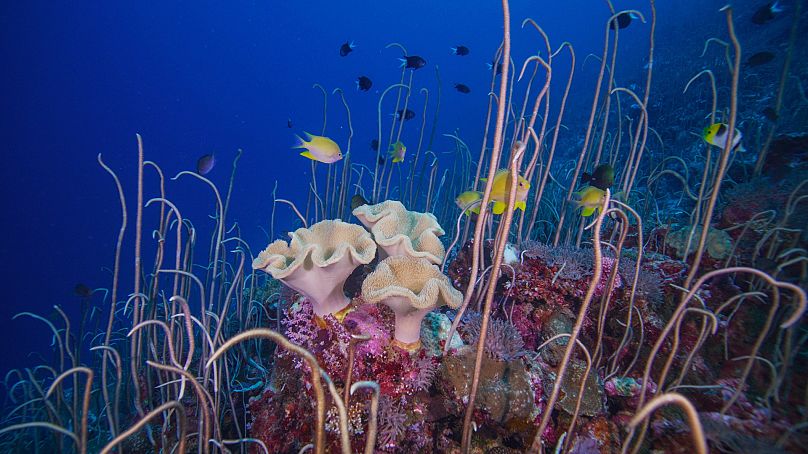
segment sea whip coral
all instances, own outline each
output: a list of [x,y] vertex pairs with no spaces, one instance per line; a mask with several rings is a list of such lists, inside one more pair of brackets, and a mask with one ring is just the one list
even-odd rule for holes
[[331,314],[336,314],[348,306],[350,300],[342,290],[346,279],[357,266],[370,263],[375,257],[376,245],[367,232],[362,227],[337,220],[325,220],[313,225],[309,229],[301,228],[289,233],[291,239],[289,243],[279,239],[272,243],[253,261],[253,268],[263,270],[293,289],[305,295],[312,303],[315,314],[321,317]]
[[388,257],[379,264],[375,271],[367,277],[362,286],[362,296],[365,301],[372,304],[381,303],[391,308],[395,314],[395,331],[394,338],[398,346],[410,350],[417,350],[420,346],[420,332],[421,322],[428,312],[440,306],[447,305],[453,308],[459,307],[462,301],[462,294],[451,285],[447,277],[434,265],[423,259],[418,259],[407,256]]

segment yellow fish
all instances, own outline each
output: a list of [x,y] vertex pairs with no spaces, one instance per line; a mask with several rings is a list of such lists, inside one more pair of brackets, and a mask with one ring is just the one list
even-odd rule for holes
[[302,156],[317,161],[330,164],[338,161],[342,159],[342,154],[338,145],[331,139],[326,137],[314,135],[304,132],[308,139],[307,141],[296,135],[297,143],[291,148],[302,148],[307,150],[299,154]]
[[[716,123],[707,127],[703,130],[702,137],[709,144],[719,147],[723,149],[726,144],[728,137],[728,125],[721,123]],[[742,134],[737,128],[733,137],[732,150],[738,149],[740,151],[745,151],[741,144]]]
[[579,191],[575,193],[578,198],[577,203],[578,207],[583,207],[582,216],[587,217],[592,216],[595,212],[599,210],[603,203],[603,199],[605,196],[605,191],[593,186],[586,186]]
[[[494,176],[490,198],[494,203],[492,212],[498,215],[503,213],[506,209],[509,190],[511,183],[510,171],[507,169],[500,169]],[[530,188],[530,184],[523,176],[518,176],[518,182],[516,192],[516,199],[515,208],[525,211],[526,206],[526,200],[528,191]],[[480,181],[486,182],[488,178],[481,178]]]
[[398,141],[390,145],[389,154],[393,159],[392,160],[393,163],[402,162],[404,158],[407,148],[402,142]]
[[458,207],[464,210],[466,215],[470,217],[470,212],[473,213],[479,214],[480,211],[479,204],[476,205],[470,208],[468,208],[471,204],[481,199],[482,197],[482,193],[475,191],[465,191],[457,196],[455,200]]

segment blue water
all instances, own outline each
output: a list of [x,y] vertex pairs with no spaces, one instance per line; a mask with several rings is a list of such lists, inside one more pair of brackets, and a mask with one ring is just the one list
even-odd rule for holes
[[[434,69],[440,67],[442,97],[435,151],[452,149],[454,143],[440,134],[458,131],[475,153],[480,150],[491,74],[486,70],[502,37],[501,5],[495,1],[319,2],[4,2],[0,7],[0,110],[0,146],[5,160],[0,168],[3,240],[0,247],[4,296],[0,309],[1,370],[41,363],[32,351],[49,357],[50,336],[42,324],[30,319],[10,320],[15,313],[28,310],[51,317],[53,304],[61,305],[75,321],[79,316],[78,298],[72,290],[79,281],[94,288],[109,286],[115,242],[121,218],[114,183],[95,161],[98,153],[120,175],[127,197],[129,224],[123,253],[122,289],[131,288],[135,204],[136,132],[144,137],[146,159],[158,162],[168,179],[182,170],[193,170],[198,156],[215,151],[218,162],[210,177],[224,192],[237,148],[244,150],[236,175],[229,220],[238,220],[243,237],[256,252],[266,244],[273,185],[278,181],[278,195],[305,205],[310,163],[289,149],[295,132],[321,132],[323,99],[314,82],[328,89],[343,88],[352,113],[355,133],[352,149],[356,161],[372,164],[375,156],[368,144],[376,135],[376,104],[382,89],[398,81],[400,50],[384,46],[396,41],[427,60],[427,66],[415,72],[415,86],[430,89],[430,112],[434,111],[437,88]],[[533,30],[518,30],[522,17],[531,16],[541,23],[555,46],[566,40],[574,43],[579,65],[588,53],[601,53],[604,21],[609,14],[604,2],[589,0],[546,1],[511,1],[516,61],[544,48]],[[709,11],[709,23],[723,25],[716,12],[722,2],[660,2],[658,41],[675,54],[675,43],[665,39],[665,30],[686,29],[700,33],[698,24]],[[167,184],[167,194],[187,218],[194,219],[202,239],[210,232],[215,203],[209,188],[188,177]],[[639,78],[647,51],[647,28],[637,26],[621,34],[627,43],[621,55],[624,78]],[[587,114],[594,81],[594,64],[576,75],[567,117],[573,131],[586,127],[578,121]],[[339,97],[329,94],[327,135],[345,145],[348,127]],[[156,221],[156,207],[144,210],[144,250],[151,251],[150,232]],[[292,213],[279,206],[276,237],[293,224]],[[152,168],[146,168],[146,199],[157,196],[157,180]],[[354,81],[358,75],[369,75],[374,84],[370,93],[357,92]],[[410,105],[420,126],[424,96],[414,92]],[[346,40],[356,41],[357,49],[347,57],[339,57],[338,48]],[[467,45],[472,53],[464,58],[451,55],[450,46]],[[402,141],[415,144],[418,127],[407,127]],[[637,7],[646,12],[646,2],[616,2],[616,8]],[[467,96],[454,91],[452,83],[465,83],[473,91]],[[566,79],[568,56],[561,55],[557,71]],[[206,241],[199,241],[199,257],[206,255]],[[392,106],[383,113],[386,128]],[[151,263],[151,252],[144,255],[144,263]],[[561,96],[554,91],[554,106]]]

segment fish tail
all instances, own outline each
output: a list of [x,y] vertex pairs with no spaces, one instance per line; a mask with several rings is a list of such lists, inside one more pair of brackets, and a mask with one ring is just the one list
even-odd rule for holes
[[399,58],[400,62],[401,62],[400,67],[405,67],[405,66],[407,63],[407,59],[405,58]]
[[451,50],[456,56],[457,53],[457,49],[456,47],[452,47]]
[[772,13],[779,13],[784,11],[782,10],[784,10],[780,4],[779,0],[777,0],[772,3],[769,8]]
[[[307,142],[301,137],[299,135],[295,134],[295,142],[291,148],[296,149],[302,148],[306,148],[306,146]],[[303,133],[306,134],[308,133]]]

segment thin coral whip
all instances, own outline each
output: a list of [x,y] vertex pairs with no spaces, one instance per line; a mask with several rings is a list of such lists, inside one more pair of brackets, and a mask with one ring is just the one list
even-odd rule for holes
[[350,387],[351,396],[360,389],[371,389],[371,404],[369,412],[370,417],[369,417],[364,454],[373,454],[376,440],[377,432],[378,410],[379,404],[380,388],[377,382],[370,381],[362,381],[354,383]]
[[698,272],[705,247],[709,226],[718,197],[720,189],[726,170],[735,134],[737,115],[737,93],[738,89],[741,55],[741,47],[735,34],[731,6],[728,5],[722,8],[726,15],[728,31],[735,51],[730,98],[730,112],[727,127],[727,141],[723,148],[713,184],[713,191],[705,209],[702,230],[690,269],[684,283],[684,287],[688,287]]
[[182,453],[187,451],[185,450],[186,436],[186,415],[183,405],[177,401],[169,401],[157,407],[111,441],[101,449],[100,454],[107,454],[113,451],[115,447],[145,426],[150,420],[168,410],[173,410],[176,414],[176,419],[179,430],[176,452]]
[[[492,272],[488,282],[478,343],[476,349],[475,366],[468,398],[468,402],[464,418],[463,433],[461,440],[462,452],[468,452],[471,448],[471,424],[473,418],[476,394],[478,390],[483,357],[485,340],[488,328],[496,286],[503,260],[504,251],[511,228],[517,194],[519,164],[527,145],[517,140],[514,145],[511,154],[512,159],[509,167],[510,175],[510,182],[506,208],[503,219],[500,225],[500,231],[495,239],[496,249],[493,257]],[[505,36],[509,36],[509,11],[507,7],[507,0],[503,0],[503,7],[505,18]],[[501,139],[501,131],[498,126],[497,130],[500,134],[495,134],[495,145],[499,135]],[[505,54],[508,55],[510,51],[509,42],[505,47]],[[490,191],[490,179],[486,187]],[[450,331],[448,340],[452,338],[452,332]],[[481,214],[485,208],[481,207]],[[480,238],[476,234],[474,238]]]
[[[100,152],[97,156],[97,160],[99,164],[114,180],[119,198],[121,210],[121,225],[118,235],[114,255],[112,285],[111,293],[110,310],[108,319],[104,345],[110,346],[110,339],[115,315],[117,300],[117,294],[120,266],[120,259],[122,244],[127,225],[127,217],[126,202],[121,183],[116,173],[103,162]],[[117,425],[112,415],[107,411],[107,417],[111,430],[113,437],[117,431]],[[105,403],[109,408],[110,402],[107,388],[103,386],[102,393]],[[106,361],[102,361],[102,377],[106,377],[107,365]]]
[[[212,398],[192,374],[185,370],[175,367],[150,361],[145,361],[148,365],[160,370],[175,373],[181,376],[190,383],[196,394],[198,403],[202,408],[201,410],[202,416],[199,420],[199,442],[198,444],[200,452],[208,452],[208,441],[211,437],[212,425],[216,434],[218,434],[218,426],[217,421],[214,416]],[[183,399],[181,395],[177,399]]]
[[[385,96],[391,89],[398,88],[405,88],[409,91],[410,87],[402,83],[397,84],[394,84],[386,88],[382,93],[377,104],[377,125],[378,131],[377,142],[378,144],[373,175],[374,176],[373,187],[371,194],[371,199],[376,201],[381,190],[381,185],[384,181],[377,181],[381,179],[379,173],[379,162],[381,157],[382,143],[382,123],[381,106]],[[402,81],[403,83],[403,72],[402,74]]]
[[[582,328],[585,317],[601,277],[603,267],[600,237],[600,229],[610,201],[610,191],[606,188],[604,199],[599,213],[593,224],[593,240],[594,268],[591,280],[578,313],[576,321],[571,331],[570,341],[565,350],[556,374],[556,380],[547,402],[546,408],[552,409],[557,401],[565,374],[569,365],[574,347]],[[546,411],[543,415],[531,447],[531,451],[539,452],[541,445],[541,437],[548,424],[552,411]]]
[[211,366],[215,361],[231,348],[245,340],[257,338],[264,338],[274,341],[284,348],[298,354],[308,363],[311,373],[311,379],[315,393],[316,401],[315,452],[321,454],[325,453],[325,418],[326,408],[325,395],[320,378],[321,370],[315,357],[308,351],[293,343],[277,332],[264,328],[257,328],[240,333],[227,341],[211,354],[205,365],[206,368]]
[[[94,376],[94,372],[90,369],[86,367],[74,367],[60,374],[53,382],[46,393],[45,398],[49,397],[62,381],[69,376],[80,372],[86,374],[85,386],[82,406],[81,421],[80,419],[81,427],[79,449],[80,453],[85,454],[87,451],[87,430],[89,415],[89,408],[92,389],[92,384]],[[74,426],[79,424],[79,420],[78,415],[74,413]],[[75,388],[74,393],[78,390]]]
[[682,395],[677,393],[670,392],[656,397],[645,406],[640,409],[629,422],[628,426],[633,429],[659,407],[670,404],[675,404],[683,409],[688,420],[694,441],[695,449],[698,454],[707,454],[708,450],[704,432],[696,410],[692,403]]
[[294,203],[288,200],[284,199],[277,199],[277,197],[274,201],[275,203],[279,202],[284,203],[290,206],[301,221],[303,225],[304,228],[308,228],[308,224],[306,220],[297,208]]

